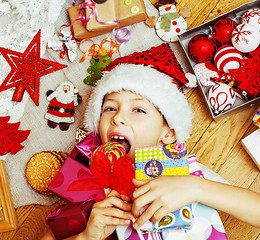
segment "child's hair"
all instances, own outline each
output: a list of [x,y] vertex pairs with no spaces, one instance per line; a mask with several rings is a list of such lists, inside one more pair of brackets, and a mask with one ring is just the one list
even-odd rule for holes
[[101,114],[103,101],[106,94],[114,92],[126,91],[130,91],[143,97],[150,101],[161,113],[167,122],[169,127],[175,131],[176,138],[177,142],[183,142],[187,140],[190,134],[193,114],[191,108],[183,94],[178,89],[176,85],[172,82],[172,78],[165,74],[160,72],[149,66],[130,64],[120,64],[110,71],[105,71],[105,72],[102,78],[97,84],[90,98],[84,121],[84,127],[90,132],[95,131],[98,135],[99,131],[99,122]]

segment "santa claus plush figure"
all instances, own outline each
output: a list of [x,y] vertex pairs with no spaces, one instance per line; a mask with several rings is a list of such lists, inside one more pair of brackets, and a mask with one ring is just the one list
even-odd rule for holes
[[74,109],[81,101],[81,97],[78,93],[78,91],[71,82],[67,81],[68,82],[64,82],[60,85],[58,87],[55,91],[51,90],[50,89],[47,93],[47,98],[49,102],[48,109],[46,114],[45,117],[48,121],[48,126],[52,128],[55,128],[58,124],[60,128],[60,129],[64,131],[69,129],[69,125],[74,122]]

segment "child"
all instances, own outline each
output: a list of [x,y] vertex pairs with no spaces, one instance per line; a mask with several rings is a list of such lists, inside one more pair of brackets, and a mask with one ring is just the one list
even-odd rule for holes
[[[134,162],[134,150],[138,147],[161,145],[175,142],[184,142],[189,136],[192,117],[192,111],[184,96],[172,82],[172,78],[161,72],[149,66],[129,64],[122,64],[117,66],[109,72],[106,72],[95,88],[91,96],[85,118],[85,127],[90,131],[94,131],[99,134],[103,143],[110,141],[119,142],[125,146],[128,155]],[[85,230],[78,235],[67,239],[104,239],[113,233],[117,225],[129,225],[134,217],[138,218],[133,227],[138,228],[149,219],[153,222],[157,221],[166,214],[194,202],[198,201],[231,214],[253,225],[260,226],[260,194],[227,185],[206,180],[195,176],[163,176],[147,181],[132,180],[136,188],[133,194],[133,204],[128,196],[123,196],[112,190],[106,199],[95,204],[93,208]],[[151,204],[143,214],[139,216],[140,209],[147,204]],[[179,76],[184,73],[178,72]]]

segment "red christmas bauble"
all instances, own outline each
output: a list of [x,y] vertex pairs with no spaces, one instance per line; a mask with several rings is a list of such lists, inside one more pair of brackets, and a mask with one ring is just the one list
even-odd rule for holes
[[197,62],[205,62],[212,59],[217,48],[216,44],[212,38],[204,34],[199,34],[192,37],[193,38],[189,41],[188,48],[188,52],[192,59]]
[[217,22],[216,22],[212,29],[212,37],[221,45],[231,44],[231,36],[232,32],[236,27],[237,25],[238,24],[230,19],[221,19]]

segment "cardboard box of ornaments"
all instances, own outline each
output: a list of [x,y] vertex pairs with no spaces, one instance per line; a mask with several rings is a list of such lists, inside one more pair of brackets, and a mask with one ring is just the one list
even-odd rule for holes
[[[216,104],[215,100],[224,101],[222,96],[215,95],[212,103],[211,95],[208,95],[216,90],[212,87],[212,79],[216,80],[216,73],[209,70],[213,66],[215,71],[216,70],[222,75],[222,79],[226,84],[224,85],[232,85],[232,80],[229,84],[230,79],[230,75],[228,70],[224,70],[223,67],[222,62],[227,65],[224,59],[221,63],[221,52],[224,52],[226,49],[219,50],[224,44],[220,44],[218,43],[212,58],[210,60],[206,60],[206,64],[201,64],[202,62],[195,61],[188,46],[191,40],[194,36],[202,34],[208,36],[212,39],[212,33],[214,33],[214,29],[211,29],[219,22],[223,19],[228,19],[233,27],[235,26],[233,24],[241,25],[242,21],[242,17],[247,11],[258,8],[259,9],[260,4],[260,0],[256,0],[245,4],[222,15],[194,28],[193,28],[178,36],[179,37],[179,41],[194,71],[198,80],[198,85],[207,106],[210,112],[213,119],[217,120],[223,117],[234,113],[241,110],[260,104],[260,93],[255,97],[248,98],[244,96],[245,90],[244,92],[239,89],[235,89],[235,83],[232,89],[237,90],[239,90],[235,98],[234,96],[235,101],[231,107],[227,110],[221,111],[217,111],[212,105]],[[248,53],[244,53],[240,52],[241,56],[235,56],[244,59],[248,58]],[[218,36],[221,40],[219,41],[224,41],[226,35]],[[207,80],[205,82],[205,66],[207,66],[206,77]],[[218,59],[216,55],[218,49],[220,53]],[[258,71],[260,71],[259,61],[258,63]],[[259,12],[258,15],[258,25],[259,23]],[[231,43],[227,45],[235,46]],[[213,38],[214,42],[217,43],[217,41]],[[224,71],[229,73],[225,75]],[[260,27],[258,32],[260,35]],[[219,74],[217,77],[218,79],[220,75]],[[217,81],[213,81],[213,82],[218,83]],[[230,68],[234,68],[234,64],[233,66]],[[223,103],[219,103],[220,106]],[[228,29],[223,29],[226,31]],[[240,64],[239,68],[242,66]]]

